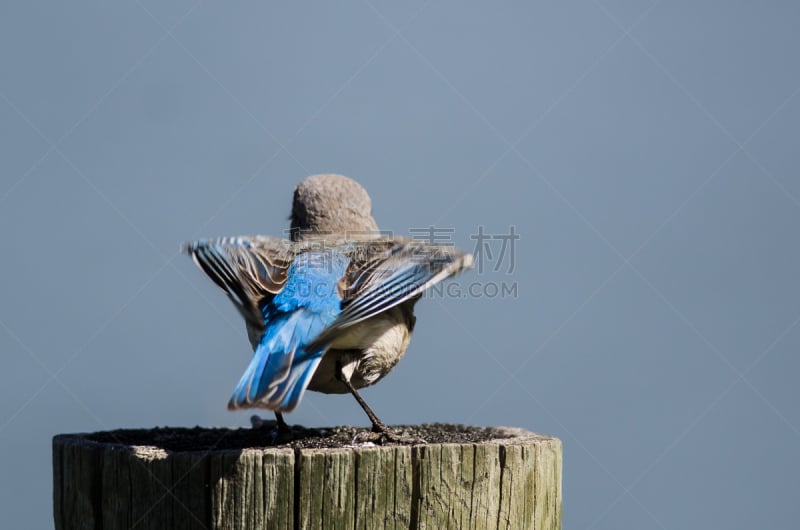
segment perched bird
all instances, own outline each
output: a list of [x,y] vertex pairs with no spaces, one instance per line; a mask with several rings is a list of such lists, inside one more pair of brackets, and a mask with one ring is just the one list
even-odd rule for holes
[[382,237],[371,214],[371,202],[367,193],[356,181],[340,175],[312,175],[295,188],[291,217],[290,240],[268,236],[232,237],[191,242],[184,247],[198,265],[228,296],[244,318],[254,353],[228,404],[229,409],[260,407],[275,411],[279,428],[289,430],[281,414],[297,407],[306,389],[326,393],[351,393],[370,418],[375,436],[394,441],[407,441],[382,423],[356,390],[378,382],[396,365],[406,351],[415,323],[413,308],[424,290],[472,265],[472,256],[449,246],[439,246],[408,238]]

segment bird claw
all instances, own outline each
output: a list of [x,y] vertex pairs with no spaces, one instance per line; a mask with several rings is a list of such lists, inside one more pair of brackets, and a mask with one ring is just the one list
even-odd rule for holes
[[[271,445],[280,445],[311,436],[326,436],[330,433],[323,429],[310,429],[299,426],[290,426],[272,419],[264,419],[254,414],[250,419],[252,428],[268,430],[271,438]],[[364,444],[379,445],[390,443],[404,445],[418,445],[427,443],[425,439],[400,434],[383,424],[375,424],[370,431],[358,431],[351,441],[351,445],[360,445]]]
[[428,443],[424,439],[397,433],[384,425],[382,426],[375,425],[371,431],[361,431],[356,434],[352,441],[352,445],[367,443],[382,445],[386,443],[392,443],[404,445],[415,445]]
[[266,420],[256,415],[252,415],[250,419],[252,428],[255,429],[267,429],[270,431],[271,445],[278,445],[290,442],[295,439],[293,428],[285,424],[283,424],[273,419]]
[[270,428],[275,428],[277,425],[277,421],[273,419],[269,420],[264,419],[257,415],[253,415],[250,418],[251,426],[253,429]]

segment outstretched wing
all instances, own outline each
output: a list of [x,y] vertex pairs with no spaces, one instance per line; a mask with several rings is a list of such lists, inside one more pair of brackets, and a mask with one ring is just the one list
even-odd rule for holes
[[201,269],[226,293],[251,327],[262,334],[265,329],[264,316],[262,312],[263,305],[282,289],[287,279],[287,272],[295,255],[294,247],[291,242],[276,237],[258,236],[243,236],[203,240],[187,243],[183,248]]
[[339,288],[342,299],[342,310],[336,319],[310,344],[310,348],[329,342],[340,331],[420,295],[427,288],[472,266],[472,256],[453,247],[433,245],[417,240],[402,238],[386,238],[353,244],[349,251],[351,261],[345,275],[339,283]]

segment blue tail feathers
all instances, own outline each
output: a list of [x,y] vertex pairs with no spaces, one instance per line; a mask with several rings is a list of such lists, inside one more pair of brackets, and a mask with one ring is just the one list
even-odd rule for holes
[[334,321],[341,310],[341,299],[336,288],[338,281],[342,276],[349,260],[341,255],[334,255],[330,263],[323,262],[324,254],[309,252],[296,259],[289,268],[287,281],[283,288],[263,310],[265,329],[248,367],[239,382],[228,404],[229,409],[261,407],[280,412],[289,412],[297,406],[329,344],[314,340]]
[[262,407],[281,412],[289,412],[298,404],[324,352],[324,347],[309,351],[304,350],[304,345],[310,342],[323,330],[324,324],[319,316],[306,309],[298,309],[291,313],[284,314],[271,322],[262,340],[256,349],[249,365],[239,382],[228,404],[228,408],[233,409],[253,407]]

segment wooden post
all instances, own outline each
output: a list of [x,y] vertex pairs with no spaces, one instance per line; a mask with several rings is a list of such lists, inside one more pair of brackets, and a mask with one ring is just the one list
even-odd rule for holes
[[[479,429],[483,439],[465,435],[462,443],[433,443],[411,446],[353,446],[323,447],[325,438],[293,446],[259,447],[251,441],[257,433],[263,443],[269,437],[263,429],[205,429],[195,428],[60,435],[53,439],[55,529],[307,529],[520,529],[553,530],[561,528],[561,494],[562,446],[558,439],[509,428]],[[355,431],[336,428],[348,440]],[[470,428],[437,425],[467,432]]]

